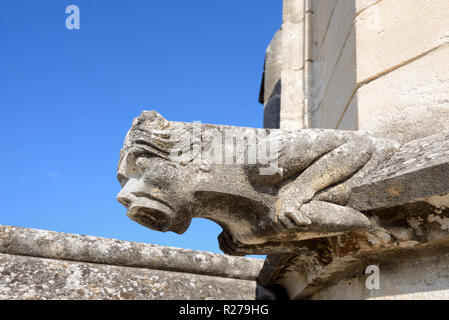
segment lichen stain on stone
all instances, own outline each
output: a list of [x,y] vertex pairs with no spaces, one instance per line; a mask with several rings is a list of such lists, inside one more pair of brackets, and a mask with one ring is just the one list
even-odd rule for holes
[[85,293],[84,290],[80,289],[78,291],[77,289],[77,293],[80,297],[84,297]]
[[100,289],[94,284],[89,284],[90,290],[95,293],[99,293],[100,291]]
[[0,225],[0,252],[3,252],[7,250],[10,245],[11,230],[5,227],[1,227]]
[[395,197],[400,196],[403,190],[401,186],[395,185],[397,186],[392,186],[388,188],[387,189],[388,194],[391,196]]

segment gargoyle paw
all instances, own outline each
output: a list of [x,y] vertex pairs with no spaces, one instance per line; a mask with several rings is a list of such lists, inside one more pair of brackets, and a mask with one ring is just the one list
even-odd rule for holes
[[286,205],[288,206],[282,206],[280,210],[277,210],[276,215],[276,219],[277,225],[280,225],[284,229],[296,229],[299,227],[303,227],[311,224],[312,222],[310,218],[302,212],[300,206],[292,206]]
[[310,225],[312,222],[307,215],[303,212],[301,210],[302,205],[307,202],[308,199],[304,199],[297,196],[290,195],[291,191],[283,194],[277,202],[275,206],[276,209],[275,218],[276,221],[281,223],[284,228],[289,229],[293,229],[298,227]]

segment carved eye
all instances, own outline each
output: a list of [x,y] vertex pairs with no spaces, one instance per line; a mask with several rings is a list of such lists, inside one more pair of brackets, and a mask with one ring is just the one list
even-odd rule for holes
[[149,157],[145,156],[139,156],[136,160],[136,165],[139,169],[143,170],[147,169],[150,165],[150,163],[151,159]]

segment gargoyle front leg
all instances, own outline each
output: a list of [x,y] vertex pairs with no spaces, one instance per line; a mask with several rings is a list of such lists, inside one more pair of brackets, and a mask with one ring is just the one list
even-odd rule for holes
[[[356,133],[350,140],[333,150],[327,153],[316,161],[306,169],[290,184],[280,191],[280,196],[275,205],[275,223],[279,222],[288,229],[293,229],[299,226],[304,226],[312,224],[314,219],[310,212],[306,214],[300,210],[303,204],[310,202],[318,192],[330,186],[336,185],[349,179],[363,167],[370,159],[375,149],[371,137],[364,133]],[[339,210],[346,208],[342,206]]]

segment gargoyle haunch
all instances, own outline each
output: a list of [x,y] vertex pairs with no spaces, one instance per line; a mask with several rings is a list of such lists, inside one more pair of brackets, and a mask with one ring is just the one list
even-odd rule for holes
[[193,217],[208,218],[224,228],[219,237],[220,246],[223,251],[230,254],[269,254],[273,245],[315,238],[327,237],[342,233],[369,231],[373,226],[364,214],[346,206],[352,187],[361,181],[384,159],[392,154],[399,146],[396,142],[372,137],[364,132],[312,129],[289,131],[277,129],[258,129],[176,122],[168,121],[155,111],[144,111],[133,123],[121,151],[117,177],[123,188],[116,199],[127,208],[127,215],[133,220],[151,229],[159,231],[171,231],[181,234],[186,231]]

